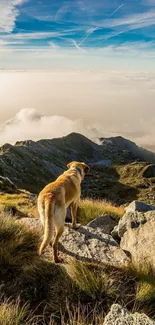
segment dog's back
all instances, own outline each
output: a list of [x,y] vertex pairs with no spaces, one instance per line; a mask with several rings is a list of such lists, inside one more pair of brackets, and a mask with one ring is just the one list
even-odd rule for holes
[[[51,241],[52,235],[54,231],[55,226],[56,234],[53,245],[53,249],[54,257],[55,261],[58,261],[57,250],[57,244],[60,237],[64,229],[64,225],[65,221],[67,207],[73,202],[73,207],[76,207],[81,194],[81,189],[80,185],[82,180],[84,177],[85,172],[84,168],[90,169],[85,163],[73,162],[68,165],[70,168],[61,175],[53,182],[45,186],[43,190],[40,193],[38,197],[38,210],[40,217],[42,223],[44,228],[44,236],[43,241],[40,247],[39,251],[40,255],[42,252]],[[74,214],[76,213],[76,209],[78,209],[73,208]],[[74,218],[74,224],[75,222],[75,216]]]

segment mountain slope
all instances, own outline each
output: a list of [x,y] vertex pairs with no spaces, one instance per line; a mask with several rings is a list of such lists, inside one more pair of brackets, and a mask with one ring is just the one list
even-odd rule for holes
[[103,138],[99,139],[103,142],[103,146],[105,141],[109,141],[109,145],[110,144],[116,148],[116,149],[130,152],[131,153],[136,157],[139,157],[141,161],[146,161],[150,162],[155,163],[155,153],[143,148],[138,146],[133,142],[120,136],[116,136],[118,137]]
[[[13,183],[19,188],[23,188],[32,192],[37,193],[42,189],[44,185],[53,180],[66,169],[67,162],[74,160],[84,161],[92,165],[101,160],[110,159],[115,164],[126,164],[139,160],[144,161],[150,158],[150,162],[155,161],[155,155],[144,149],[138,147],[135,145],[129,147],[130,141],[124,139],[124,141],[128,141],[126,145],[121,143],[118,138],[102,139],[102,145],[98,145],[80,134],[72,133],[67,136],[59,138],[48,140],[32,141],[30,140],[18,142],[14,145],[6,144],[0,148],[0,174],[1,176],[10,178]],[[143,151],[145,155],[142,155]]]
[[2,176],[9,177],[17,186],[37,193],[44,185],[53,180],[66,168],[67,163],[73,160],[83,160],[90,163],[99,160],[103,158],[103,148],[94,143],[90,140],[79,134],[74,134],[74,133],[65,137],[51,140],[41,140],[36,142],[28,140],[28,141],[17,142],[14,146],[7,144],[0,148],[0,175]]

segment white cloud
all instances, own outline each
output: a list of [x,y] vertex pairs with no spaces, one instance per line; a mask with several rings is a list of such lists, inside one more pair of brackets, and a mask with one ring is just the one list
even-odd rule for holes
[[62,36],[62,33],[60,32],[32,32],[27,33],[23,32],[24,33],[17,33],[6,35],[1,35],[1,39],[8,40],[29,40],[42,39],[46,39],[52,37],[57,37]]
[[117,28],[123,28],[123,32],[131,30],[139,29],[145,27],[152,26],[150,25],[155,25],[155,10],[150,10],[152,11],[144,12],[145,13],[132,14],[125,17],[114,19],[109,19],[101,21],[99,25],[104,28],[104,27],[109,28],[114,28],[115,32],[117,33],[122,32]]
[[78,43],[74,40],[72,40],[73,44],[78,51],[81,52],[85,52],[87,51],[83,49],[78,45],[80,44],[76,44]]
[[0,32],[12,32],[13,28],[14,29],[17,16],[19,15],[19,10],[18,6],[25,2],[25,0],[1,0],[0,3]]
[[[138,58],[143,57],[155,57],[155,42],[151,41],[144,42],[142,41],[139,41],[135,42],[126,42],[120,45],[110,45],[106,47],[101,47],[99,50],[98,48],[98,52],[106,54],[106,55],[110,55],[115,56],[115,55],[127,57],[130,55],[134,56]],[[112,37],[113,36],[109,36],[107,39]]]
[[[146,144],[149,138],[149,144],[155,143],[155,129],[154,131],[155,117],[154,103],[155,101],[155,73],[151,72],[115,71],[105,70],[98,72],[82,72],[78,71],[62,72],[58,71],[52,72],[48,70],[43,72],[38,71],[34,72],[1,72],[0,85],[1,92],[0,145],[9,142],[13,143],[19,140],[31,139],[36,140],[42,138],[49,138],[62,136],[71,132],[79,132],[94,140],[101,136],[122,135],[135,141],[139,144]],[[23,109],[19,111],[19,107],[34,107],[34,109]],[[7,122],[2,124],[2,119]]]
[[0,146],[7,142],[13,144],[17,141],[28,139],[32,139],[35,140],[51,138],[56,137],[60,137],[68,134],[72,132],[76,132],[81,133],[88,137],[96,142],[99,142],[98,137],[97,139],[98,133],[95,125],[85,125],[84,121],[81,119],[76,120],[72,120],[63,116],[48,116],[39,114],[35,109],[30,108],[28,109],[21,109],[15,116],[15,117],[7,121],[1,126],[0,131]]

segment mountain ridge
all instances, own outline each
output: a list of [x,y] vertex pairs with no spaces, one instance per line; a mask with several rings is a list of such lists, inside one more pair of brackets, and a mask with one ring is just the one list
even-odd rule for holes
[[[112,164],[123,165],[137,161],[141,161],[151,163],[155,162],[155,154],[144,149],[144,157],[143,154],[143,149],[139,148],[135,143],[131,145],[129,140],[121,138],[121,141],[125,143],[124,145],[118,141],[120,138],[102,138],[100,145],[95,143],[81,134],[77,133],[71,133],[68,135],[60,138],[46,139],[35,141],[31,140],[17,141],[15,145],[5,144],[0,148],[0,176],[7,177],[18,187],[32,192],[37,193],[48,183],[57,177],[66,169],[67,163],[73,160],[84,161],[92,166],[96,164],[96,162],[111,159]],[[128,148],[126,147],[128,143]]]

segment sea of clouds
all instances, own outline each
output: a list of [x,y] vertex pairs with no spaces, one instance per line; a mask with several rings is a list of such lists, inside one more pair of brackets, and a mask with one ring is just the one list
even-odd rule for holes
[[1,106],[0,129],[0,145],[7,143],[13,144],[17,141],[29,139],[36,140],[63,136],[73,132],[77,132],[82,134],[96,142],[99,143],[99,137],[105,137],[121,135],[134,141],[141,145],[155,145],[155,73],[147,72],[106,71],[98,72],[87,71],[87,72],[74,71],[70,72],[40,72],[8,71],[6,72],[0,72],[0,90]]

